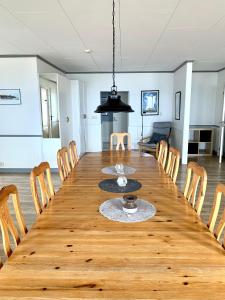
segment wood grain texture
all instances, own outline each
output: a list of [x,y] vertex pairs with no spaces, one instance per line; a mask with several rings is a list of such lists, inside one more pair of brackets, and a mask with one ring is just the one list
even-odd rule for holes
[[[222,195],[225,196],[225,185],[220,183],[219,183],[216,188],[213,206],[209,219],[207,226],[208,226],[210,231],[214,234],[218,241],[219,240],[220,240],[222,234],[225,227],[225,208],[224,210],[221,218],[218,222],[218,216],[219,210],[221,205]],[[214,229],[217,221],[218,224],[215,231]],[[225,236],[224,238],[223,244],[225,247]]]
[[166,173],[169,177],[170,176],[174,183],[176,183],[176,181],[179,169],[180,161],[180,153],[178,149],[171,147],[169,148],[168,161],[167,159]]
[[[54,188],[52,181],[50,166],[48,162],[43,162],[38,166],[33,168],[30,175],[30,183],[33,200],[35,205],[36,213],[38,214],[42,213],[43,210],[49,203],[54,196],[55,193]],[[40,197],[38,192],[38,188],[37,181],[39,184],[40,192],[41,196],[41,200],[40,202]]]
[[76,142],[74,141],[70,141],[69,146],[70,161],[72,168],[74,168],[78,162],[79,158],[78,156]]
[[[14,243],[16,246],[20,243],[21,237],[25,235],[28,231],[21,211],[20,204],[19,196],[17,188],[15,185],[10,185],[3,187],[0,191],[0,224],[3,242],[3,246],[5,253],[8,257],[12,254],[13,251],[10,244],[10,237],[9,232],[10,232],[13,239]],[[8,200],[10,196],[12,196],[13,204],[15,212],[16,218],[20,231],[20,235],[15,225],[12,217],[9,210],[8,204]]]
[[62,147],[64,148],[59,149],[57,153],[57,161],[59,173],[60,178],[62,182],[68,177],[71,171],[71,166],[69,156],[69,152],[67,148],[66,147]]
[[99,190],[97,184],[103,178],[110,178],[100,172],[101,168],[118,161],[119,155],[106,153],[92,154],[85,155],[63,184],[62,188],[57,192],[54,199],[37,220],[28,234],[14,252],[0,272],[0,291],[1,299],[110,299],[185,299],[200,300],[224,299],[225,281],[225,257],[223,249],[202,222],[178,189],[159,167],[155,159],[147,157],[140,157],[138,153],[130,152],[123,155],[122,161],[137,169],[136,173],[130,176],[142,182],[142,189],[137,192],[137,196],[153,203],[157,209],[156,216],[146,222],[126,224],[109,221],[99,214],[98,209],[100,203],[116,195]]
[[158,157],[157,159],[159,163],[162,167],[164,170],[165,168],[167,159],[168,149],[168,145],[166,141],[162,140],[161,140],[159,144],[159,152]]
[[130,150],[131,148],[131,135],[128,133],[124,132],[120,132],[118,133],[115,132],[110,135],[110,150],[113,150],[113,145],[114,147],[113,141],[115,137],[116,139],[116,150],[121,150],[119,149],[125,150],[125,139],[127,136],[127,149]]
[[184,189],[184,195],[185,197],[196,211],[199,216],[200,216],[204,201],[207,185],[207,173],[204,167],[201,166],[195,162],[191,161],[190,163],[189,161],[187,168],[187,172],[186,183]]

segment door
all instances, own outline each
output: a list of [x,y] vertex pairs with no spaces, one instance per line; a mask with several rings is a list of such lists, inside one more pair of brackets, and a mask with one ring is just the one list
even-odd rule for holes
[[86,154],[86,104],[84,94],[84,84],[83,82],[79,82],[79,90],[80,108],[80,155],[83,155],[85,152]]
[[[121,112],[119,113],[114,113],[113,116],[113,132],[128,132],[128,113],[125,113]],[[120,95],[123,102],[127,104],[128,104],[128,92],[119,92],[118,94]]]
[[[111,133],[116,132],[128,132],[128,115],[129,114],[120,112],[121,113],[115,113],[110,112],[106,113],[102,113],[101,116],[101,123],[102,143],[102,151],[106,151],[110,149],[110,137]],[[117,93],[121,96],[122,101],[128,104],[128,92],[125,92],[122,91]],[[105,103],[110,92],[101,92],[100,94],[101,100],[101,104]],[[114,145],[116,143],[115,139],[114,141]]]

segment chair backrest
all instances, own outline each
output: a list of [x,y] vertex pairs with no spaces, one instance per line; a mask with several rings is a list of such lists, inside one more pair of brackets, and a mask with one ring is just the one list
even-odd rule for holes
[[[220,208],[222,195],[224,195],[225,197],[225,185],[220,183],[219,183],[216,188],[216,192],[215,193],[213,207],[211,211],[211,212],[207,226],[208,226],[210,231],[214,234],[217,240],[220,240],[221,235],[225,227],[225,208],[224,210],[221,218],[217,225],[216,230],[214,230],[216,222],[217,222],[218,214]],[[223,244],[225,247],[225,234],[224,236],[224,240]]]
[[71,171],[71,166],[70,166],[68,150],[66,147],[64,147],[59,150],[58,149],[57,156],[57,161],[59,172],[60,178],[62,182],[68,177]]
[[167,136],[167,141],[169,138],[171,133],[172,123],[170,122],[154,122],[153,125],[153,133],[158,133],[163,134]]
[[204,201],[207,184],[207,174],[205,169],[201,166],[194,162],[189,162],[187,167],[187,171],[186,182],[184,190],[184,195],[185,197],[188,201],[195,209],[198,215],[200,215]]
[[159,144],[159,149],[158,160],[159,164],[164,168],[162,169],[165,169],[166,161],[167,160],[168,146],[167,142],[163,140],[161,140]]
[[110,150],[113,150],[113,138],[116,137],[116,142],[117,142],[116,146],[116,150],[120,150],[120,146],[122,150],[125,150],[125,146],[124,141],[126,136],[127,138],[127,147],[129,151],[131,148],[131,137],[129,133],[125,133],[125,132],[123,133],[112,133],[110,137]]
[[9,232],[10,232],[13,238],[13,240],[16,246],[20,243],[20,236],[14,222],[9,210],[8,204],[8,200],[10,196],[12,196],[13,204],[19,229],[21,236],[23,236],[28,232],[21,210],[20,206],[20,202],[17,187],[14,185],[10,185],[3,187],[0,191],[0,223],[2,235],[4,252],[9,257],[12,253],[13,251],[10,245],[10,241]]
[[172,180],[175,184],[176,182],[176,181],[178,173],[180,161],[180,154],[179,150],[176,149],[172,147],[170,147],[169,149],[168,162],[167,160],[166,174],[171,177]]
[[76,143],[75,141],[71,141],[69,144],[69,146],[70,160],[72,168],[74,168],[76,165],[79,159],[78,157]]
[[[33,168],[30,175],[30,182],[32,195],[35,206],[36,212],[37,214],[41,214],[43,210],[43,208],[47,207],[47,206],[54,195],[55,194],[54,189],[52,182],[50,167],[48,162],[43,162],[38,166]],[[41,202],[38,191],[38,186],[37,182],[39,185],[41,196]]]

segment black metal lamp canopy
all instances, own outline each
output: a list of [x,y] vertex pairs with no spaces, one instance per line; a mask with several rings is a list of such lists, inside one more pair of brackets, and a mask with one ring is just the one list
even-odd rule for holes
[[134,112],[134,111],[131,107],[131,106],[125,103],[121,100],[121,96],[117,94],[117,87],[115,84],[115,1],[113,0],[112,22],[113,28],[113,60],[112,73],[113,85],[111,88],[111,92],[107,99],[107,101],[103,104],[99,105],[95,111],[96,113],[115,112],[113,113],[122,112]]

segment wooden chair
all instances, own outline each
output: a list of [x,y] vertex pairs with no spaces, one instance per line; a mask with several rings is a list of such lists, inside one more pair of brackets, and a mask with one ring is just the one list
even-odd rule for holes
[[126,136],[127,138],[127,149],[130,150],[131,150],[131,137],[129,133],[125,132],[113,132],[112,134],[111,132],[110,139],[110,150],[113,150],[113,138],[116,137],[116,150],[120,150],[120,145],[122,150],[125,150],[124,140]]
[[172,122],[168,122],[170,121],[166,122],[154,122],[153,125],[153,131],[151,136],[145,137],[138,142],[140,152],[147,152],[155,155],[156,159],[158,156],[157,147],[161,138],[163,134],[164,138],[161,139],[163,139],[168,142],[171,134],[172,124]]
[[179,150],[176,149],[172,147],[170,147],[169,150],[168,160],[166,170],[166,174],[171,177],[171,178],[174,183],[176,183],[176,181],[178,173],[180,161],[180,154]]
[[198,215],[200,215],[204,201],[207,184],[207,174],[204,168],[198,165],[197,163],[193,162],[189,162],[187,168],[187,173],[186,182],[184,190],[184,196],[193,207],[196,211]]
[[69,175],[71,171],[71,166],[70,166],[68,150],[66,147],[64,147],[59,150],[58,149],[57,156],[57,160],[59,172],[60,178],[62,182],[66,180],[66,179]]
[[13,238],[13,240],[16,246],[20,243],[20,236],[14,222],[9,210],[8,204],[8,200],[10,196],[12,196],[13,204],[16,216],[16,218],[21,236],[23,236],[28,232],[21,210],[19,197],[17,187],[14,185],[10,185],[3,187],[0,191],[0,223],[2,235],[4,251],[8,258],[12,253],[13,251],[10,245],[10,241],[9,232],[10,232]]
[[72,168],[74,168],[78,162],[79,158],[78,157],[76,143],[75,141],[71,141],[69,144],[69,146],[70,160]]
[[[34,201],[36,212],[37,214],[41,214],[43,210],[43,208],[47,207],[48,204],[55,194],[54,188],[52,182],[50,167],[48,162],[43,162],[38,166],[33,168],[30,175],[30,181],[32,196]],[[39,184],[41,196],[41,202],[39,195],[37,181]]]
[[166,161],[167,160],[168,146],[167,142],[163,140],[161,140],[159,144],[159,149],[158,160],[159,164],[164,168],[162,169],[165,169]]
[[[216,188],[216,190],[214,198],[213,208],[212,208],[208,223],[207,225],[209,229],[215,236],[217,240],[220,240],[221,235],[225,227],[225,208],[224,210],[221,218],[217,226],[215,232],[214,230],[218,215],[219,209],[220,209],[222,194],[225,195],[225,184],[223,184],[219,183]],[[224,237],[223,245],[225,248],[225,234]]]

